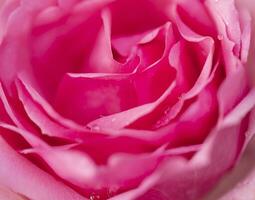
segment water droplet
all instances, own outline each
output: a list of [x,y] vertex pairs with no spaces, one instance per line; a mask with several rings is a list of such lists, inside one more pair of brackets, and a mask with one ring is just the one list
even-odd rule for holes
[[83,143],[83,140],[78,138],[77,138],[74,140],[78,143]]
[[131,78],[130,77],[129,82],[131,85],[134,85],[134,80],[135,79]]
[[220,34],[217,36],[218,40],[223,40],[223,35]]
[[99,131],[100,129],[101,128],[97,125],[93,125],[92,128],[92,130]]
[[154,128],[156,128],[157,129],[162,127],[168,124],[170,120],[166,117],[162,117],[164,118],[159,119],[154,126]]
[[100,129],[100,127],[96,124],[90,124],[92,125],[88,125],[85,127],[92,131],[99,131]]
[[181,94],[178,98],[179,102],[180,101],[185,97],[185,94]]
[[118,187],[117,186],[113,186],[107,190],[107,197],[109,198],[113,197],[116,192],[118,191]]
[[100,195],[97,195],[93,194],[89,196],[91,197],[88,199],[93,200],[100,200]]
[[171,107],[168,107],[164,112],[165,115],[169,115],[167,114],[171,111]]
[[249,139],[250,139],[251,133],[248,131],[245,132],[245,137]]

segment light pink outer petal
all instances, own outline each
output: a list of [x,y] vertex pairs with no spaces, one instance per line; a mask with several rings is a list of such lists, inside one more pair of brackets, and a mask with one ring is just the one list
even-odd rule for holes
[[[157,184],[154,190],[158,191],[158,195],[165,196],[165,199],[194,200],[200,198],[208,191],[225,172],[227,170],[232,166],[235,160],[238,153],[239,135],[240,124],[229,127],[223,128],[213,133],[209,139],[204,144],[201,151],[192,159],[190,163],[184,164],[178,168],[176,168],[171,165],[167,166],[163,174],[163,176]],[[141,198],[143,200],[148,199],[146,195]]]
[[[234,129],[220,131],[213,134],[213,136],[204,144],[203,149],[190,163],[177,157],[176,162],[173,162],[173,159],[168,160],[158,172],[153,176],[148,178],[138,188],[113,198],[113,200],[123,200],[121,199],[129,200],[133,199],[146,200],[152,200],[154,198],[158,200],[196,200],[212,186],[222,173],[222,166],[225,171],[229,167],[229,163],[232,163],[236,151],[237,131],[238,127],[234,127]],[[218,149],[213,148],[214,144],[221,141],[228,142],[228,148],[231,143],[233,146],[224,150],[222,148]],[[211,157],[210,155],[212,149],[218,152]],[[220,160],[221,157],[222,159],[219,163],[215,160]],[[218,145],[222,147],[224,145]]]
[[[40,148],[30,150],[39,154],[58,175],[72,183],[81,187],[85,189],[97,189],[108,188],[111,190],[119,189],[119,187],[124,188],[128,187],[130,185],[138,183],[144,177],[150,174],[156,167],[160,159],[164,156],[163,153],[165,152],[157,152],[153,154],[132,155],[123,153],[115,154],[111,156],[108,160],[107,165],[103,166],[96,166],[92,159],[84,153],[80,152],[71,149],[55,148]],[[169,152],[170,156],[173,152]]]
[[218,30],[218,39],[221,40],[222,49],[222,53],[224,58],[225,63],[225,67],[227,74],[232,72],[232,71],[236,69],[236,66],[239,60],[238,57],[237,58],[240,48],[240,40],[239,42],[240,34],[240,27],[237,9],[236,9],[234,4],[234,0],[206,0],[205,5],[213,19]]
[[[255,162],[254,139],[248,147],[241,159],[239,164],[237,166],[230,174],[223,178],[223,179],[217,187],[205,200],[212,200],[216,199],[225,200],[251,200],[255,199],[255,165],[254,167]],[[252,22],[252,30],[253,28],[252,37],[252,42],[251,47],[249,50],[250,58],[249,56],[247,67],[249,71],[250,78],[254,86],[255,77],[254,75],[255,69],[254,65],[255,61],[254,53],[255,47],[255,39],[254,35],[255,27],[255,11],[254,7],[255,5],[255,1],[251,0],[237,0],[238,5],[247,9],[250,10],[253,19]],[[253,137],[255,133],[255,111],[254,108],[251,117],[249,131],[247,135],[247,144],[249,139]],[[242,53],[245,54],[246,52]]]
[[[237,183],[237,185],[226,194],[220,198],[218,199],[223,200],[230,200],[228,199],[235,200],[254,200],[255,198],[255,189],[254,191],[255,185],[255,165],[254,167],[255,156],[254,147],[252,149],[253,150],[250,154],[250,155],[247,159],[247,163],[246,165],[249,165],[253,167],[253,170],[242,180]],[[246,170],[245,166],[244,167],[242,170],[242,171]],[[253,146],[254,146],[254,142],[253,141]]]
[[[166,197],[162,198],[163,195],[160,195],[159,192],[154,196],[149,195],[145,197],[140,197],[147,193],[150,189],[154,187],[156,183],[160,181],[160,178],[162,178],[162,172],[164,171],[159,170],[149,176],[136,188],[127,192],[120,194],[112,198],[109,199],[112,200],[133,200],[138,199],[145,200],[153,200],[154,198],[158,200],[168,200]],[[173,170],[177,169],[184,164],[186,164],[186,162],[184,159],[180,158],[176,157],[178,158],[171,159],[169,162],[170,165],[170,163],[172,164],[172,168],[170,169],[169,167],[169,170]]]
[[247,139],[253,137],[252,141],[250,142],[237,166],[231,172],[225,176],[223,178],[218,185],[204,200],[212,200],[216,199],[227,200],[231,199],[232,200],[253,200],[255,197],[255,193],[254,189],[255,185],[255,143],[254,137],[255,131],[255,110],[254,108],[251,114],[249,130],[247,135]]
[[55,179],[32,164],[16,152],[0,137],[0,184],[7,187],[16,192],[35,200],[71,200],[84,200],[86,199],[71,189]]
[[244,8],[249,10],[252,17],[252,31],[251,40],[252,38],[251,44],[248,61],[248,67],[250,78],[254,86],[255,86],[255,75],[254,77],[255,71],[255,36],[255,1],[251,0],[237,0],[237,2],[240,7],[244,7]]
[[249,53],[251,44],[251,33],[252,35],[251,28],[252,30],[251,23],[251,17],[248,11],[246,10],[244,10],[240,12],[240,20],[242,31],[242,37],[241,44],[242,45],[241,52],[241,60],[243,63],[247,63]]
[[242,181],[230,192],[223,196],[224,197],[219,198],[219,200],[254,200],[255,198],[255,189],[254,191],[255,185],[255,170],[253,170],[253,171],[246,179]]
[[21,196],[16,193],[5,187],[0,186],[0,199],[3,200],[27,200],[26,198]]

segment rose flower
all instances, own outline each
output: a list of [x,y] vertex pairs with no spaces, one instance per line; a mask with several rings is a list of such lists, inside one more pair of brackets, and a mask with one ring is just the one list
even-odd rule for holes
[[0,185],[21,199],[48,200],[133,200],[196,200],[201,198],[211,190],[222,176],[234,166],[255,131],[255,90],[249,80],[247,65],[251,34],[250,17],[247,11],[238,7],[234,0],[77,0],[6,0],[1,3],[0,18]]

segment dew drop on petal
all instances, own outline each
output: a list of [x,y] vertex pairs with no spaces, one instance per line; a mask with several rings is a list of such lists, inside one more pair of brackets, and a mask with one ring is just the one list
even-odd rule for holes
[[165,115],[169,115],[167,114],[171,111],[171,107],[168,107],[164,112]]
[[100,127],[97,125],[93,125],[91,128],[93,129],[91,130],[98,131],[100,130]]
[[217,36],[218,40],[223,40],[223,35],[220,34]]
[[90,194],[89,200],[100,200],[100,195],[92,194],[91,196]]
[[91,124],[93,125],[88,125],[85,127],[91,131],[99,131],[100,129],[100,127],[96,124]]

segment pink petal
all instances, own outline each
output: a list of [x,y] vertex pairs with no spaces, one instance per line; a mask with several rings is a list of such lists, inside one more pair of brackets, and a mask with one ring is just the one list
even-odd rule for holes
[[[224,128],[220,130],[216,130],[211,133],[211,137],[203,144],[202,148],[190,162],[184,163],[180,166],[176,167],[170,162],[163,171],[162,174],[164,174],[159,180],[155,187],[151,190],[159,191],[159,194],[162,194],[167,199],[173,198],[182,200],[183,199],[187,200],[190,199],[197,199],[203,196],[215,183],[220,177],[228,168],[232,166],[238,153],[239,133],[239,125],[232,127]],[[220,143],[224,140],[224,144]],[[140,199],[146,199],[145,197]]]
[[[144,32],[147,30],[150,30],[154,28],[158,27],[166,22],[167,20],[166,16],[165,16],[157,9],[155,7],[152,3],[145,0],[142,0],[138,2],[134,2],[126,0],[119,0],[121,1],[116,1],[112,4],[109,7],[111,11],[113,20],[112,23],[112,29],[113,35],[130,35],[135,33]],[[143,12],[142,16],[140,13],[142,7],[143,8]],[[132,10],[132,12],[129,11]],[[122,25],[125,24],[125,26]],[[147,20],[150,19],[149,21]]]
[[[41,112],[35,113],[31,113],[29,114],[28,110],[27,111],[30,116],[30,114],[46,115],[47,116],[43,117],[44,119],[48,118],[49,119],[53,119],[52,122],[54,121],[60,125],[69,129],[78,130],[84,130],[84,127],[80,126],[74,122],[61,116],[60,114],[56,112],[52,106],[37,92],[35,90],[32,86],[28,84],[24,81],[20,79],[20,81],[17,81],[17,87],[20,97],[24,102],[25,110],[30,108],[25,104],[29,104],[31,107],[30,109],[36,109]],[[34,120],[40,119],[36,117],[35,117]],[[39,125],[40,122],[35,122]],[[26,98],[27,102],[25,100],[24,98]]]
[[230,0],[222,1],[223,0],[216,1],[212,0],[209,0],[205,1],[205,6],[206,6],[216,25],[218,33],[218,38],[221,42],[222,48],[222,52],[224,57],[225,65],[226,70],[227,74],[232,72],[232,71],[236,70],[238,63],[238,59],[240,55],[240,45],[241,41],[240,40],[241,32],[240,23],[235,22],[239,22],[239,18],[238,13],[235,7],[234,0]]
[[247,11],[242,11],[240,14],[240,21],[242,33],[241,39],[242,37],[241,44],[242,48],[241,49],[241,60],[243,63],[247,63],[250,48],[251,38],[251,32],[252,34],[251,25],[251,21],[252,21],[251,17]]
[[[90,121],[100,117],[100,115],[108,115],[123,111],[139,105],[153,101],[160,96],[172,81],[174,74],[173,69],[163,62],[160,62],[144,71],[144,72],[126,75],[116,74],[98,77],[92,77],[87,74],[67,74],[61,83],[59,89],[55,102],[56,107],[63,115],[75,120],[82,124],[85,124]],[[153,84],[158,81],[162,82],[160,89]],[[67,90],[69,93],[69,97],[65,96]],[[129,98],[130,95],[134,98]],[[164,76],[162,79],[162,72]],[[146,78],[150,76],[150,79]],[[147,86],[148,89],[144,88]]]
[[101,13],[103,25],[101,29],[100,29],[92,51],[88,61],[89,62],[84,64],[84,71],[91,72],[97,72],[101,73],[110,72],[114,73],[119,71],[119,64],[114,60],[111,45],[111,14],[109,10],[105,9]]
[[246,143],[244,146],[243,150],[245,150],[243,154],[241,155],[240,160],[235,167],[229,173],[222,177],[222,178],[218,185],[206,196],[205,200],[212,200],[217,199],[226,200],[230,199],[237,200],[241,199],[250,200],[254,199],[254,189],[253,191],[254,183],[254,138],[250,140],[254,135],[255,131],[255,109],[251,113],[249,123],[249,127],[246,136]]
[[3,200],[25,200],[28,198],[23,197],[20,195],[16,193],[5,187],[0,186],[0,199]]
[[2,138],[0,138],[0,158],[1,162],[0,169],[0,184],[5,186],[18,193],[22,194],[27,197],[33,199],[50,200],[48,199],[57,200],[61,199],[68,200],[72,199],[77,200],[84,200],[87,198],[82,197],[77,193],[62,183],[56,180],[52,177],[43,171],[36,167],[29,161],[25,159],[10,148]]
[[139,118],[143,117],[147,115],[153,111],[158,106],[159,106],[168,95],[171,95],[171,93],[175,84],[173,83],[164,93],[163,95],[154,102],[142,105],[128,110],[104,117],[98,119],[89,123],[88,125],[89,127],[93,127],[97,126],[102,129],[106,128],[117,129],[123,128],[129,125]]
[[220,101],[220,108],[223,115],[227,114],[230,110],[232,110],[235,105],[243,98],[243,96],[247,94],[248,86],[247,79],[247,75],[243,66],[239,66],[237,70],[228,76],[226,78],[219,89],[218,93],[218,97]]

